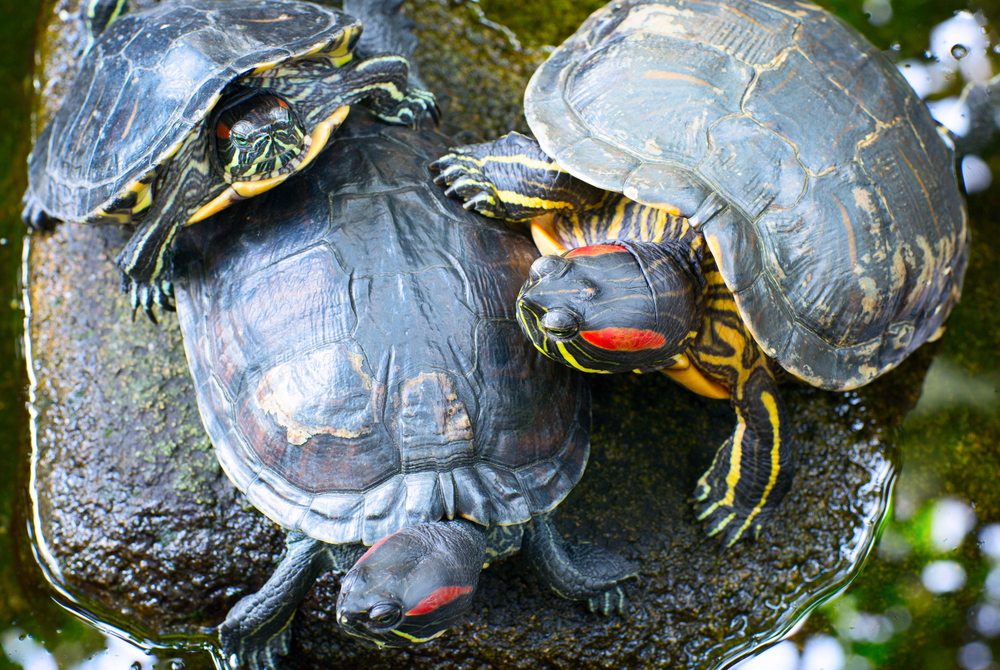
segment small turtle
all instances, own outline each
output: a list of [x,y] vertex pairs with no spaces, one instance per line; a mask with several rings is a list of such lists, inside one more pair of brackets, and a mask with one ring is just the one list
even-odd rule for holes
[[87,10],[87,26],[96,33],[75,81],[61,107],[42,132],[29,159],[29,186],[24,198],[24,221],[37,230],[59,221],[134,223],[137,228],[117,260],[134,311],[140,304],[152,319],[154,303],[171,310],[170,251],[179,227],[201,221],[235,201],[267,191],[306,167],[325,145],[354,102],[362,100],[386,123],[416,125],[429,111],[436,121],[438,113],[430,92],[407,88],[407,60],[387,52],[366,58],[353,58],[362,27],[359,20],[333,8],[288,0],[169,0],[142,11],[123,15],[125,0],[99,0]]
[[285,557],[262,589],[235,604],[220,629],[221,646],[228,665],[260,667],[287,649],[290,618],[322,571],[344,572],[336,619],[347,632],[390,647],[418,643],[440,635],[469,607],[483,566],[520,550],[555,593],[609,613],[624,606],[623,581],[635,577],[635,569],[618,555],[591,545],[564,545],[548,516],[582,476],[589,452],[590,396],[581,374],[542,357],[518,329],[514,300],[536,254],[528,236],[465,211],[426,178],[428,164],[449,145],[438,133],[385,126],[353,113],[330,149],[316,159],[313,169],[272,192],[221,213],[218,226],[187,230],[177,257],[194,259],[177,269],[178,312],[202,418],[225,473],[259,510],[290,532]]
[[779,367],[821,389],[851,389],[873,380],[937,333],[959,297],[970,245],[964,202],[957,187],[951,143],[893,65],[857,32],[819,7],[801,1],[630,0],[612,3],[592,15],[535,73],[525,93],[525,114],[538,143],[515,133],[493,142],[456,149],[435,164],[439,181],[473,210],[509,220],[532,220],[537,245],[549,255],[537,260],[517,302],[522,329],[546,355],[587,372],[663,371],[700,394],[732,401],[738,425],[696,487],[697,515],[728,544],[758,532],[792,484],[795,441],[774,376]]

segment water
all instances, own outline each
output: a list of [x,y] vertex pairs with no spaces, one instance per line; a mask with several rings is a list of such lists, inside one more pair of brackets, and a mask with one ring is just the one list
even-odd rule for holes
[[[970,186],[969,209],[974,242],[962,303],[953,311],[940,352],[926,380],[920,404],[902,427],[904,465],[892,509],[875,556],[846,593],[820,608],[792,638],[749,663],[769,669],[908,668],[981,670],[998,667],[1000,630],[1000,467],[1000,358],[997,347],[1000,328],[1000,223],[994,213],[1000,210],[1000,193],[985,176],[1000,170],[995,143],[986,142],[961,164]],[[18,216],[29,130],[28,101],[33,33],[38,1],[7,8],[0,51],[0,70],[7,88],[1,110],[0,163],[9,169],[0,176],[0,431],[0,458],[16,465],[0,472],[0,667],[54,668],[205,667],[206,657],[165,654],[153,658],[115,637],[108,637],[55,604],[32,555],[24,518],[27,451],[24,366],[19,341],[22,317],[17,280],[23,231]],[[957,97],[963,82],[996,72],[994,20],[1000,15],[952,14],[965,6],[956,3],[888,2],[881,0],[833,7],[840,15],[908,66],[914,87],[931,98],[938,119],[959,133],[970,117]],[[532,45],[531,22],[511,18],[545,16],[537,6],[511,13],[508,5],[494,1],[482,3],[488,18],[513,26],[524,45]],[[577,24],[587,10],[570,6],[565,22]],[[543,41],[566,34],[546,23]]]

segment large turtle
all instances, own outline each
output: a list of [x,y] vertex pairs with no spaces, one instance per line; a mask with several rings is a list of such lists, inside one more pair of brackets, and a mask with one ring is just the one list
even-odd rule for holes
[[514,133],[494,142],[457,149],[437,163],[438,180],[471,209],[509,220],[533,220],[536,242],[549,255],[537,260],[518,300],[522,328],[546,355],[587,372],[662,370],[699,393],[732,401],[738,425],[696,487],[697,515],[729,544],[758,531],[792,484],[795,440],[774,377],[778,366],[823,389],[852,389],[889,370],[939,331],[960,293],[970,245],[964,202],[957,188],[951,143],[893,65],[857,32],[819,7],[800,1],[631,0],[614,2],[593,14],[535,73],[525,93],[525,114],[538,143]]
[[29,159],[29,181],[23,217],[36,230],[55,220],[136,224],[136,230],[117,260],[134,309],[141,304],[152,319],[154,304],[171,309],[170,250],[179,227],[200,221],[235,201],[267,191],[309,165],[355,102],[362,100],[386,123],[417,125],[428,110],[438,115],[431,93],[407,88],[407,60],[389,53],[353,58],[362,22],[336,9],[292,0],[170,0],[121,17],[123,0],[100,0],[86,12],[97,35],[62,106],[41,133]]
[[178,312],[203,421],[225,472],[257,508],[289,531],[287,554],[263,588],[234,605],[219,633],[228,664],[259,666],[287,649],[289,619],[319,572],[345,570],[336,618],[347,632],[393,647],[439,636],[468,607],[483,566],[520,549],[560,597],[586,601],[607,613],[624,605],[621,582],[636,574],[624,559],[592,545],[564,546],[548,515],[582,476],[589,452],[589,392],[580,374],[542,357],[518,330],[513,302],[537,252],[526,235],[467,212],[426,178],[428,164],[448,146],[438,133],[389,127],[352,114],[332,148],[317,158],[312,169],[271,193],[223,212],[217,226],[188,230],[177,258],[193,257],[177,270]]

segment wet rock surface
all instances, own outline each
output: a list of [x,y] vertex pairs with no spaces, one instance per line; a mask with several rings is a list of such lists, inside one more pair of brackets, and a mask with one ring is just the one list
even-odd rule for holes
[[[517,556],[485,570],[474,606],[464,622],[435,642],[406,651],[379,650],[341,635],[333,621],[338,583],[330,574],[321,578],[296,615],[293,646],[285,667],[312,668],[321,663],[363,663],[372,668],[568,667],[711,667],[776,638],[823,597],[839,589],[858,569],[872,542],[895,471],[895,430],[917,397],[933,344],[875,383],[852,393],[833,394],[791,384],[784,389],[799,446],[797,478],[777,517],[756,542],[724,551],[695,521],[688,499],[716,449],[732,429],[734,416],[725,403],[696,397],[659,375],[594,376],[594,448],[583,481],[560,507],[555,519],[563,534],[604,544],[642,566],[627,615],[604,618],[554,596],[537,581]],[[62,224],[54,233],[32,238],[29,270],[31,365],[35,380],[35,536],[50,578],[82,607],[106,624],[154,645],[202,646],[231,605],[266,581],[283,547],[283,532],[249,507],[222,474],[202,429],[175,316],[164,314],[158,328],[139,317],[133,325],[112,262],[128,235],[113,228]],[[462,41],[470,41],[479,56],[503,45],[498,32],[475,24],[448,5],[427,0],[413,10],[422,30],[441,27],[445,38],[421,32],[421,40],[447,63],[463,63]],[[500,102],[493,109],[451,83],[449,113],[447,130],[489,135],[495,127],[517,127],[509,108],[518,110],[524,81],[513,69],[488,98]],[[70,41],[52,46],[53,63],[70,51]],[[425,67],[423,75],[433,89],[442,76]],[[473,75],[462,86],[487,86]],[[477,68],[503,69],[480,60]]]

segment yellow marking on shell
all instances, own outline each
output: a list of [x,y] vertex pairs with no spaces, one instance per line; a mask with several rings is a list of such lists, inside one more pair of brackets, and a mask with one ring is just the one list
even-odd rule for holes
[[643,77],[649,79],[676,80],[684,81],[712,89],[715,93],[721,95],[723,91],[706,80],[676,72],[670,72],[659,70],[647,70],[643,73]]
[[332,60],[347,57],[345,61],[350,59],[354,52],[348,49],[349,44],[354,35],[358,33],[359,27],[348,27],[334,41],[320,44],[306,55],[312,55],[318,53],[322,53],[328,58]]
[[288,14],[282,14],[277,17],[265,19],[242,19],[248,23],[273,23],[279,21],[284,21],[290,18]]
[[569,250],[559,240],[559,238],[555,232],[554,221],[554,214],[550,212],[538,217],[531,219],[531,232],[532,238],[541,255],[560,255]]
[[344,55],[335,57],[331,56],[330,60],[333,66],[338,68],[343,66],[352,60],[353,56],[353,51]]
[[665,374],[695,393],[707,397],[715,399],[729,399],[731,395],[730,390],[721,384],[706,377],[703,372],[694,366],[686,354],[682,354],[674,365],[660,370]]
[[135,186],[139,186],[135,190],[137,194],[137,199],[136,203],[131,210],[133,215],[137,214],[150,206],[153,202],[151,183],[147,184],[136,182]]
[[569,353],[568,349],[563,342],[554,342],[562,357],[564,362],[581,371],[592,373],[606,374],[608,371],[587,368],[578,363],[575,357]]
[[184,225],[189,225],[199,222],[241,200],[256,196],[277,186],[294,174],[305,168],[326,145],[332,132],[342,124],[350,109],[350,105],[344,105],[336,110],[328,117],[316,125],[311,136],[312,141],[307,153],[295,171],[268,179],[232,183],[224,192],[195,212]]
[[121,135],[121,140],[124,140],[127,136],[136,117],[139,101],[138,97],[133,105],[133,109],[124,129]]
[[527,208],[548,209],[555,210],[572,208],[569,202],[547,200],[542,198],[525,196],[515,191],[503,190],[504,191],[496,191],[502,202],[520,205]]
[[257,66],[244,76],[250,76],[259,74],[267,71],[286,61],[286,58],[281,58]]

